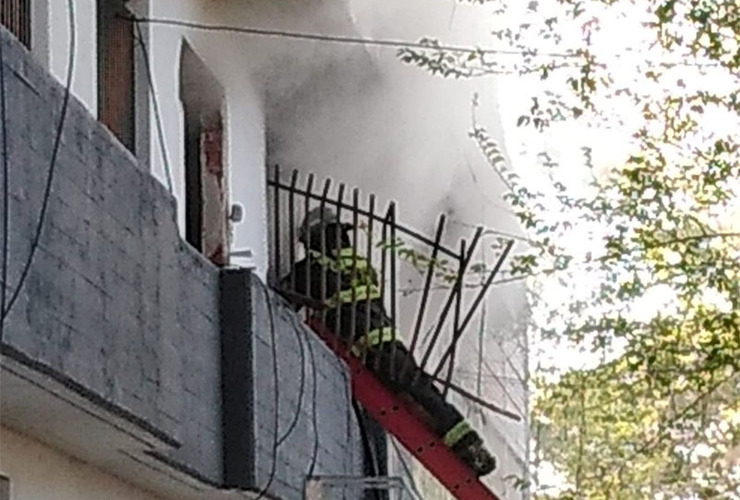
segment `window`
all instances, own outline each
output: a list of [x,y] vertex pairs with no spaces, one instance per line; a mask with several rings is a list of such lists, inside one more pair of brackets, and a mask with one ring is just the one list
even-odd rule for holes
[[220,266],[228,264],[229,232],[227,217],[228,198],[227,179],[225,175],[223,121],[221,111],[224,99],[223,89],[205,64],[187,44],[183,44],[180,68],[180,98],[184,108],[185,166],[185,183],[186,241],[215,264]]
[[31,0],[2,0],[0,10],[0,23],[18,38],[21,43],[30,49],[31,39]]
[[135,82],[134,23],[130,20],[131,15],[124,5],[124,0],[97,0],[97,13],[98,31],[97,35],[98,49],[98,118],[130,151],[135,152]]

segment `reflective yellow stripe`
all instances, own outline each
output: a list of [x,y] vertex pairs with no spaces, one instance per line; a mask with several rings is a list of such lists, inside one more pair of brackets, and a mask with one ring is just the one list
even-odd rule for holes
[[321,252],[314,250],[309,251],[313,260],[329,268],[334,271],[344,271],[356,269],[359,272],[363,272],[370,266],[365,258],[356,255],[352,248],[339,249],[340,251],[337,259],[332,258],[331,256],[323,255]]
[[361,339],[355,344],[374,346],[382,343],[394,341],[396,337],[396,330],[392,327],[385,327],[383,328],[379,328],[370,331]]
[[357,341],[351,348],[352,353],[358,356],[362,353],[366,346],[374,346],[393,341],[396,339],[396,330],[392,327],[383,327],[385,328],[380,328],[369,331],[366,335]]
[[340,304],[357,302],[380,298],[380,290],[374,283],[373,274],[366,259],[357,256],[352,248],[344,248],[339,250],[338,261],[315,250],[310,250],[309,252],[313,259],[321,265],[326,267],[335,272],[342,272],[351,271],[356,274],[351,281],[349,289],[340,291],[334,296],[324,301],[328,308],[335,308]]
[[336,260],[322,254],[320,251],[310,250],[309,253],[312,259],[322,265],[330,268],[333,270],[337,270]]
[[360,285],[348,290],[343,290],[338,293],[324,302],[328,308],[333,308],[341,304],[358,302],[376,299],[381,297],[380,289],[374,285]]
[[363,271],[368,268],[368,263],[366,259],[357,255],[353,248],[344,248],[340,250],[338,257],[340,268],[344,270],[351,269],[356,269],[359,271]]
[[446,433],[443,439],[444,444],[449,447],[452,447],[456,444],[467,434],[473,430],[469,424],[465,420],[461,420]]

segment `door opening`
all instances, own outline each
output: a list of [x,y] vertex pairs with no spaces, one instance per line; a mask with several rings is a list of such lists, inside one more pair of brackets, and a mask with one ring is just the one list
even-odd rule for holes
[[136,144],[136,115],[134,32],[134,25],[123,0],[97,0],[98,84],[98,115],[101,122],[108,127],[124,146],[134,153]]
[[216,265],[222,266],[228,263],[229,234],[228,219],[228,194],[226,182],[222,109],[223,103],[223,90],[206,66],[190,47],[184,42],[181,58],[180,97],[184,108],[185,166],[185,218],[186,240]]

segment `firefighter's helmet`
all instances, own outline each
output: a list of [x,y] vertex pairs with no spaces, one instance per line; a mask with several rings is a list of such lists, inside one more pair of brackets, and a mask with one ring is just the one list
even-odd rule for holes
[[313,231],[323,224],[325,226],[333,224],[337,224],[339,220],[335,211],[327,207],[316,207],[308,212],[299,229],[299,241],[305,242],[307,234]]

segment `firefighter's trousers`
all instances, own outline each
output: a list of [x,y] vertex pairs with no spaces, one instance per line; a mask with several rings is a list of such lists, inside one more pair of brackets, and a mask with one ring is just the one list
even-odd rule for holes
[[[443,438],[454,427],[463,422],[464,417],[454,406],[448,403],[434,384],[431,377],[420,369],[412,355],[400,341],[395,341],[367,347],[366,354],[366,366],[370,369],[390,388],[396,392],[407,394],[431,416],[431,424],[438,435]],[[382,303],[378,300],[354,304],[344,304],[341,308],[329,310],[325,315],[325,325],[329,331],[337,332],[343,341],[350,344],[361,341],[367,332],[392,326],[392,322],[388,316]]]
[[450,430],[464,419],[463,415],[452,405],[446,401],[439,389],[435,386],[431,377],[420,369],[413,357],[400,341],[382,343],[378,346],[368,348],[366,356],[366,366],[376,374],[380,380],[395,392],[407,394],[427,412],[432,418],[431,424],[436,434],[441,437],[445,436]]

